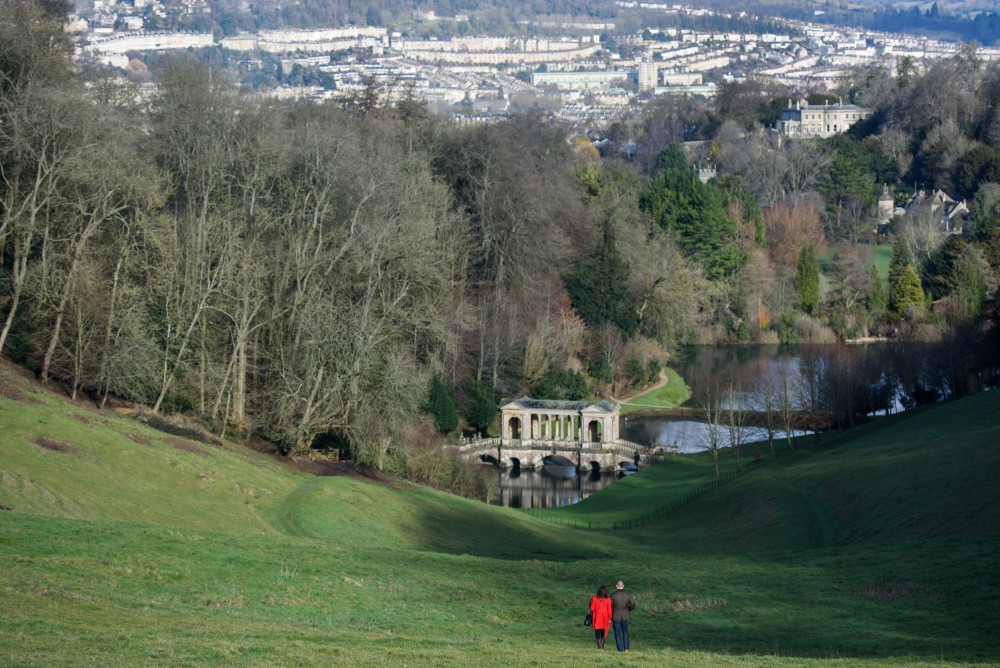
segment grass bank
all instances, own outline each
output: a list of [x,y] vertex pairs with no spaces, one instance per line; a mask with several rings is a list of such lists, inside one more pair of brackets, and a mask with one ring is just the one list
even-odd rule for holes
[[666,379],[666,383],[647,392],[628,398],[621,403],[621,414],[627,415],[639,412],[653,414],[659,409],[667,409],[679,407],[690,398],[691,394],[690,390],[677,372],[670,368],[664,368],[663,373]]

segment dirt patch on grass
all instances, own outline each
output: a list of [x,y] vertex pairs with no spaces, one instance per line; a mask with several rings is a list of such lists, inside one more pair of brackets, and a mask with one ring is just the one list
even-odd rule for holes
[[314,461],[303,458],[295,458],[289,461],[293,467],[297,470],[319,476],[342,476],[362,479],[393,487],[397,482],[383,472],[373,468],[346,461]]
[[135,413],[136,419],[153,428],[169,434],[217,446],[221,445],[222,441],[182,416],[165,416],[145,411]]
[[207,457],[208,455],[200,448],[189,443],[187,443],[179,439],[168,439],[168,443],[173,447],[186,452],[202,457]]
[[65,453],[73,453],[73,447],[65,443],[44,437],[42,437],[35,440],[35,444],[45,449],[51,451]]
[[862,586],[859,595],[865,598],[888,600],[896,600],[910,598],[914,596],[918,593],[918,588],[913,582],[909,581],[878,580],[874,582],[866,583]]
[[89,426],[91,425],[91,421],[86,417],[82,415],[75,413],[71,414],[72,419],[82,424]]
[[37,399],[19,390],[8,385],[0,386],[0,397],[13,401],[17,401],[29,404],[40,404],[41,402]]
[[0,386],[0,397],[10,400],[17,401],[21,399],[21,393],[13,388],[9,387],[9,386],[5,384]]
[[133,442],[137,444],[144,445],[151,445],[151,440],[148,438],[137,434],[131,433],[124,434]]
[[672,612],[680,612],[717,609],[725,607],[729,605],[729,601],[725,598],[713,597],[687,597],[673,600],[669,602],[668,607]]

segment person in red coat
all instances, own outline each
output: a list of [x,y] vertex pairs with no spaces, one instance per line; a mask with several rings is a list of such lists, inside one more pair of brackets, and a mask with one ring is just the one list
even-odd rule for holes
[[594,630],[598,648],[603,650],[608,631],[611,625],[612,611],[612,603],[606,586],[602,585],[591,599],[590,604],[590,610],[592,614],[592,627]]

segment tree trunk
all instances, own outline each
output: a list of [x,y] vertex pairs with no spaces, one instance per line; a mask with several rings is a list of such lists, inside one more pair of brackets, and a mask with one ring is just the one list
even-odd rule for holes
[[101,355],[97,377],[99,392],[103,387],[103,394],[100,407],[104,407],[108,394],[110,383],[107,377],[107,370],[116,309],[117,296],[121,271],[127,253],[123,250],[118,259],[113,275],[111,296],[102,344]]

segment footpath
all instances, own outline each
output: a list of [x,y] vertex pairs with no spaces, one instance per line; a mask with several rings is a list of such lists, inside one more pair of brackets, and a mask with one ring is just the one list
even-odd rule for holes
[[622,405],[636,405],[634,402],[640,398],[655,392],[664,387],[669,383],[669,378],[665,372],[661,370],[656,383],[652,386],[645,389],[643,391],[624,399],[619,399],[612,396],[612,400]]

